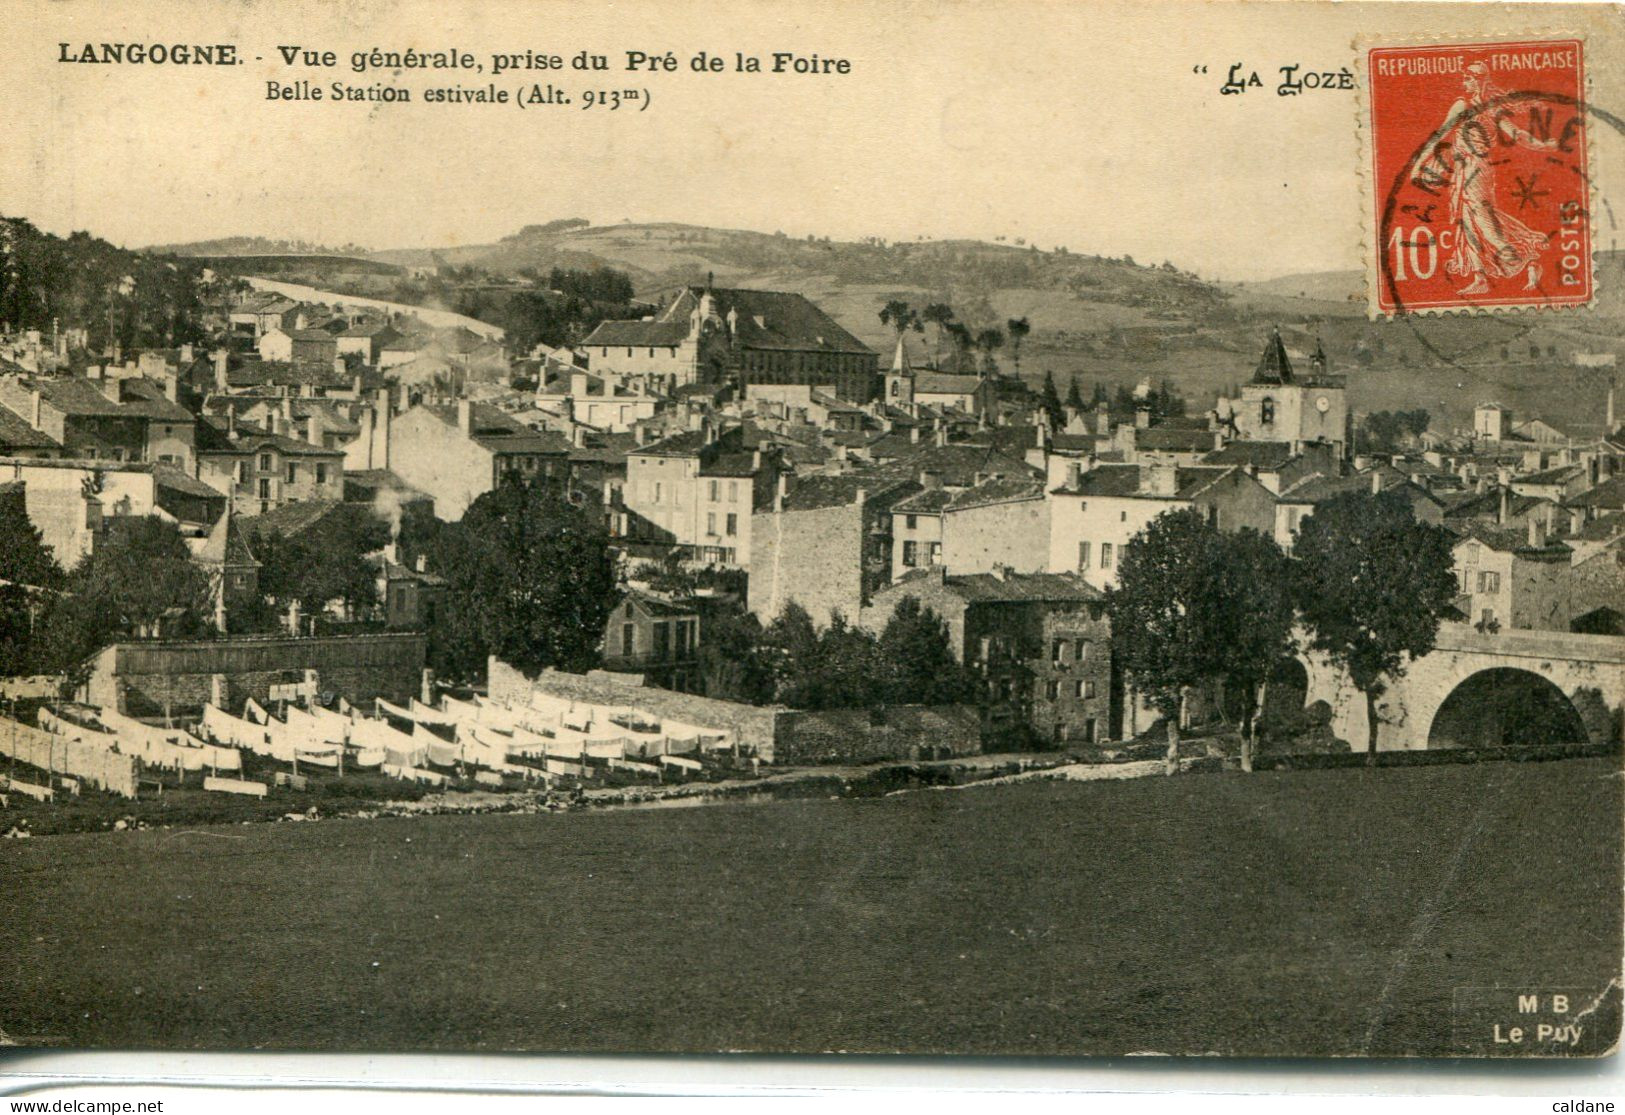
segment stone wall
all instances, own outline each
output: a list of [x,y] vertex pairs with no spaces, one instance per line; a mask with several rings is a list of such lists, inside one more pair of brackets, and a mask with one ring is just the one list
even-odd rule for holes
[[772,622],[792,600],[801,605],[819,628],[827,625],[836,610],[855,623],[863,605],[862,570],[864,507],[856,503],[822,509],[759,513],[752,518],[753,549],[749,568],[748,607],[764,625]]
[[857,763],[956,756],[981,752],[981,725],[978,710],[972,706],[908,706],[879,709],[846,709],[781,712],[778,721],[777,760],[779,765],[804,765],[834,763]]
[[[246,699],[269,702],[271,686],[306,681],[308,671],[315,671],[318,693],[333,693],[357,705],[381,697],[398,703],[420,694],[427,641],[422,633],[383,633],[314,638],[248,637],[208,641],[124,643],[110,646],[95,657],[85,699],[134,716],[162,714],[167,709],[175,715],[194,714],[218,695],[230,711],[239,708]],[[214,693],[214,676],[224,677],[224,693]]]

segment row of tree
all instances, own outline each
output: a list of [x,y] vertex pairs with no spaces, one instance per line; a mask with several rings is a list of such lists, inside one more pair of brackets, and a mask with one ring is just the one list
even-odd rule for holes
[[939,301],[917,309],[904,299],[888,300],[879,312],[881,322],[891,327],[900,339],[909,331],[923,332],[927,323],[935,328],[935,351],[940,354],[946,343],[950,345],[960,368],[973,365],[972,353],[980,354],[979,369],[985,374],[994,374],[998,370],[995,353],[1008,344],[1015,373],[1019,377],[1022,344],[1032,329],[1027,317],[1007,319],[1004,329],[993,326],[975,328],[959,320],[951,305]]
[[1401,676],[1409,660],[1431,651],[1438,627],[1456,597],[1449,531],[1414,519],[1406,502],[1395,493],[1343,494],[1319,506],[1302,524],[1290,558],[1269,537],[1252,530],[1221,532],[1194,508],[1159,516],[1125,548],[1107,606],[1112,621],[1114,664],[1166,719],[1170,769],[1177,755],[1181,720],[1192,692],[1240,692],[1247,703],[1242,764],[1249,770],[1263,688],[1278,665],[1294,651],[1300,625],[1310,645],[1346,671],[1367,702],[1369,754],[1377,750],[1377,701],[1392,679]]

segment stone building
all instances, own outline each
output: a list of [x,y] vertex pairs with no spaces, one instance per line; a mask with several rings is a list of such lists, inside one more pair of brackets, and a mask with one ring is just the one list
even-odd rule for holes
[[649,319],[602,322],[582,343],[594,373],[644,377],[668,390],[698,383],[733,383],[742,393],[756,385],[830,386],[845,401],[866,402],[878,392],[877,354],[802,295],[785,292],[719,288],[709,285],[684,287],[664,309]]
[[912,597],[946,621],[954,657],[978,672],[983,691],[985,733],[991,743],[1002,747],[1102,742],[1118,735],[1118,713],[1114,713],[1109,625],[1102,594],[1077,574],[1015,573],[1001,566],[988,573],[953,575],[940,568],[914,572],[875,593],[872,604],[861,613],[862,626],[880,633],[903,597]]

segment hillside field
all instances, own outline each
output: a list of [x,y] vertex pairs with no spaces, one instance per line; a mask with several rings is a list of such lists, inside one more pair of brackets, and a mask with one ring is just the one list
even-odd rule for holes
[[[1618,759],[1314,772],[1191,775],[1110,783],[1040,783],[851,800],[561,814],[340,821],[95,834],[0,842],[0,1027],[14,1042],[103,1047],[633,1051],[794,1050],[1014,1053],[1441,1054],[1451,1052],[1453,991],[1473,987],[1601,988],[1621,970],[1621,781]],[[1589,1020],[1618,1032],[1617,1004]]]

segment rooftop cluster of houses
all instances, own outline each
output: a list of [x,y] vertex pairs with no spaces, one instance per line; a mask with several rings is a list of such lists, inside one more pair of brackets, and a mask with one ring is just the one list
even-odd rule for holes
[[[498,340],[358,309],[316,307],[261,293],[230,309],[219,343],[86,362],[35,336],[31,361],[0,366],[0,482],[22,483],[29,513],[67,565],[90,553],[106,517],[155,514],[175,520],[236,593],[252,592],[253,555],[236,534],[232,516],[285,516],[295,528],[343,502],[420,501],[450,521],[509,476],[562,486],[601,514],[629,558],[669,555],[747,575],[744,605],[766,623],[794,600],[822,624],[837,615],[878,630],[904,595],[919,597],[948,620],[957,656],[982,666],[992,688],[1037,677],[1033,720],[1055,739],[1115,734],[1103,597],[1129,540],[1162,512],[1194,507],[1221,529],[1256,528],[1290,550],[1302,521],[1321,503],[1349,490],[1399,492],[1421,518],[1456,532],[1461,615],[1487,630],[1519,627],[1624,634],[1625,442],[1611,411],[1602,437],[1581,438],[1491,404],[1478,408],[1471,434],[1422,437],[1411,452],[1377,458],[1357,451],[1345,383],[1320,354],[1294,356],[1278,334],[1269,338],[1251,379],[1203,414],[1155,420],[1147,391],[1134,418],[1074,409],[1052,430],[1033,395],[998,377],[915,367],[903,338],[885,361],[802,295],[685,286],[649,318],[602,323],[578,345],[511,358]],[[640,593],[616,612],[605,638],[606,663],[686,688],[703,634],[701,610]],[[403,589],[392,623],[424,623],[437,577],[379,555],[386,602]],[[0,351],[24,354],[28,339],[8,338]]]

